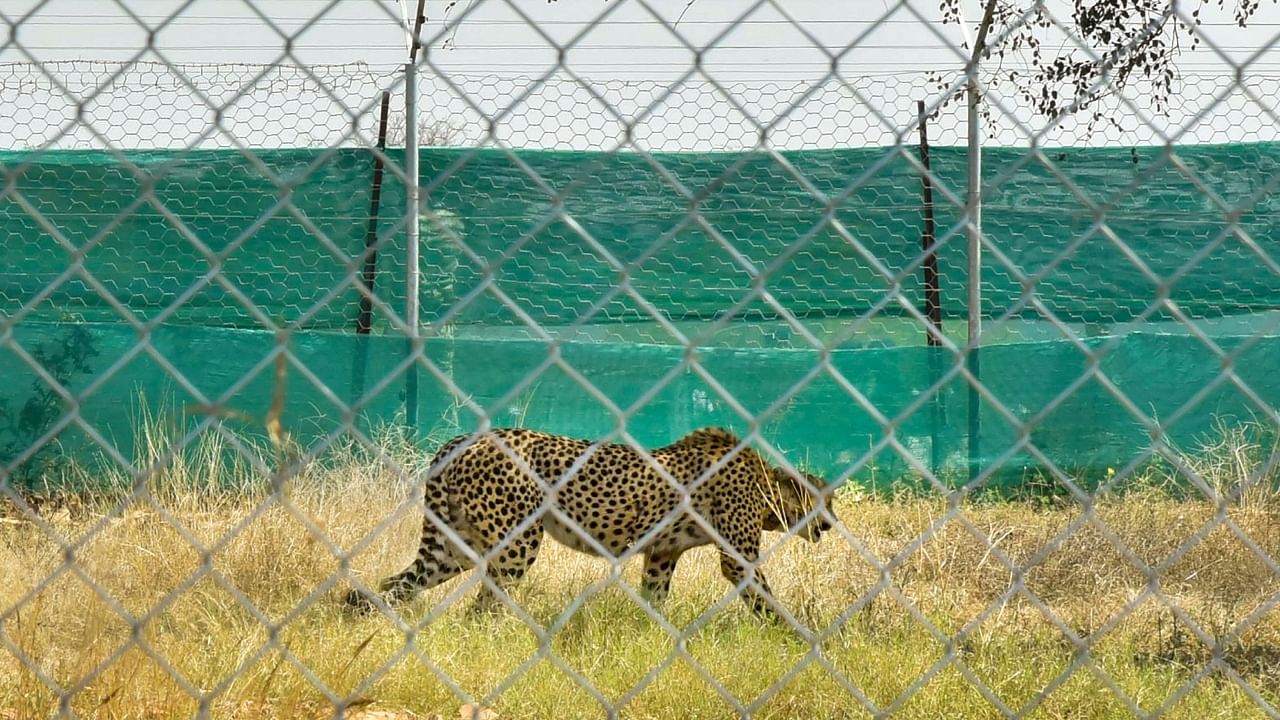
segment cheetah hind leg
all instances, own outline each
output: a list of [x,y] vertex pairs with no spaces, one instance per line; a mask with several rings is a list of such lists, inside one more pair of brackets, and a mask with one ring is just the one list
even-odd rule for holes
[[664,605],[670,591],[670,584],[677,563],[682,553],[678,551],[652,552],[646,554],[640,591],[643,598],[655,609],[661,609]]
[[[389,604],[398,604],[406,602],[419,592],[435,587],[471,567],[471,562],[464,558],[459,558],[449,551],[443,539],[427,532],[423,538],[416,559],[404,570],[381,581],[378,586],[378,594]],[[372,599],[362,591],[352,589],[346,596],[344,605],[357,612],[371,612],[376,606]]]
[[480,586],[479,594],[467,613],[473,617],[494,614],[504,605],[489,583],[507,593],[520,581],[536,559],[542,542],[543,528],[540,522],[530,527],[509,543],[488,561],[486,573],[488,581]]

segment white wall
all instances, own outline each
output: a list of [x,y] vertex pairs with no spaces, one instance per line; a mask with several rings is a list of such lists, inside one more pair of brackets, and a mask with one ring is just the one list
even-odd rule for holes
[[[640,147],[667,150],[743,149],[757,145],[763,124],[776,147],[839,147],[891,144],[914,115],[915,99],[932,96],[925,73],[962,65],[959,28],[939,25],[937,0],[895,3],[888,0],[634,0],[462,0],[446,18],[447,0],[427,0],[429,48],[423,73],[423,109],[429,119],[458,127],[456,142],[499,142],[519,147],[608,148],[626,143],[625,121],[643,114],[632,135]],[[390,0],[46,0],[4,0],[0,13],[19,29],[0,49],[0,117],[0,147],[81,146],[139,147],[329,145],[363,142],[350,134],[351,120],[366,134],[373,125],[370,111],[381,88],[396,88],[404,50],[399,8]],[[1208,47],[1184,56],[1182,91],[1168,120],[1148,115],[1141,103],[1115,111],[1123,128],[1105,128],[1088,137],[1076,126],[1055,130],[1042,141],[1049,144],[1144,144],[1158,142],[1187,127],[1179,142],[1277,140],[1275,98],[1280,96],[1280,56],[1269,49],[1280,30],[1280,9],[1268,2],[1245,31],[1234,27],[1229,11],[1206,6],[1204,33],[1237,62],[1265,49],[1245,73],[1248,92],[1231,86],[1230,64]],[[1012,112],[1026,127],[1005,117],[990,133],[995,144],[1025,145],[1035,120],[1006,95],[995,115]],[[934,125],[935,143],[960,144],[965,130],[958,113],[945,113]],[[313,66],[310,70],[250,67],[262,63]],[[493,140],[486,136],[487,119],[498,117]],[[1057,0],[1060,18],[1069,18],[1068,2]],[[709,46],[696,71],[694,49]],[[969,0],[968,15],[977,16],[978,1]],[[557,45],[570,46],[559,66]]]

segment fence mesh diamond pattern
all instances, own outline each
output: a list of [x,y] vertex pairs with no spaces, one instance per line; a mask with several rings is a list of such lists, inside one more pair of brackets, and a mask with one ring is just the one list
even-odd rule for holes
[[[1280,176],[1279,78],[1221,48],[1189,14],[1185,20],[1225,69],[1181,74],[1167,108],[1153,107],[1148,80],[1103,93],[1107,122],[1035,116],[1007,68],[972,64],[961,47],[946,64],[878,74],[856,70],[873,30],[901,26],[941,40],[936,8],[898,2],[828,46],[780,0],[743,3],[712,29],[682,23],[685,3],[622,2],[563,9],[559,27],[511,2],[449,3],[445,23],[422,23],[410,74],[405,67],[298,62],[295,31],[260,0],[248,18],[276,33],[282,60],[264,64],[175,62],[155,43],[174,16],[125,14],[146,32],[131,61],[56,60],[22,39],[48,5],[0,13],[8,28],[0,54],[0,482],[0,717],[847,717],[1280,717],[1280,274],[1273,207]],[[667,80],[596,78],[573,62],[595,31],[657,32],[690,59]],[[450,70],[460,27],[494,28],[493,11],[530,34],[555,61],[514,75]],[[758,80],[718,74],[712,51],[765,49],[733,38],[761,23],[821,56],[810,77]],[[986,148],[970,153],[963,92],[969,73],[982,82]],[[405,32],[399,12],[368,2],[393,43]],[[329,9],[302,2],[289,22],[320,26]],[[1070,7],[1043,25],[1073,43]],[[966,194],[976,167],[981,221]]]

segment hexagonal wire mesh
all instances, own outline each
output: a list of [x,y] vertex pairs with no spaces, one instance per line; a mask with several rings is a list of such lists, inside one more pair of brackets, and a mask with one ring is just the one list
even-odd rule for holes
[[[21,716],[108,714],[219,716],[365,713],[370,702],[428,712],[496,706],[503,715],[916,715],[998,713],[1279,714],[1280,580],[1276,486],[1280,271],[1271,246],[1278,80],[1252,71],[1183,77],[1168,113],[1154,115],[1132,88],[1115,99],[1116,122],[1097,130],[1035,118],[1002,76],[983,74],[987,105],[1007,142],[984,153],[980,336],[968,341],[965,116],[950,98],[965,72],[854,75],[839,60],[861,41],[827,50],[824,69],[801,81],[723,82],[700,60],[674,81],[594,80],[575,69],[568,51],[627,4],[617,1],[581,25],[545,73],[503,78],[452,73],[435,49],[450,30],[424,29],[417,69],[420,207],[410,212],[403,71],[362,65],[192,65],[159,60],[41,62],[15,38],[27,15],[5,17],[25,62],[0,65],[3,192],[0,347],[0,487],[11,506],[0,529],[6,581],[0,595],[0,705]],[[697,55],[699,59],[763,7],[800,33],[781,2],[747,4]],[[926,343],[929,258],[937,263],[938,344]],[[544,531],[599,561],[551,548],[517,587]],[[829,523],[828,540],[800,547],[763,528],[804,535]],[[932,190],[936,242],[925,241],[924,179]],[[652,22],[687,44],[682,28],[637,0]],[[468,595],[503,608],[496,618],[464,612]],[[922,100],[932,138],[927,167],[918,149]],[[904,2],[878,21],[924,16]],[[729,611],[740,596],[768,622]],[[414,546],[415,561],[380,584]]]

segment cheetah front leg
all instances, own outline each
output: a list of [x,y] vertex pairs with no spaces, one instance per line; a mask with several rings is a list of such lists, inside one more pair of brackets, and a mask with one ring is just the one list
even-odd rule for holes
[[719,514],[713,521],[720,536],[719,545],[721,573],[734,587],[743,586],[741,597],[756,616],[775,622],[782,620],[775,610],[776,601],[764,575],[756,566],[759,558],[759,550],[762,534],[762,522],[744,521],[740,518]]
[[773,622],[780,622],[781,618],[774,607],[776,601],[764,575],[755,565],[758,560],[758,548],[737,547],[737,551],[748,563],[744,565],[723,548],[720,552],[720,563],[722,575],[736,588],[748,578],[752,578],[754,583],[748,581],[742,590],[741,597],[755,615]]

